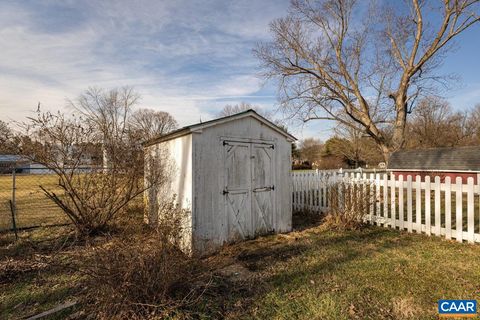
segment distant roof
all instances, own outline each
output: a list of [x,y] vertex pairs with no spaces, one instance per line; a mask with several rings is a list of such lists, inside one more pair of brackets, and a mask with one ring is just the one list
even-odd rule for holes
[[27,159],[22,156],[18,155],[4,155],[0,154],[0,162],[13,162],[24,161],[28,161]]
[[422,170],[455,171],[480,171],[480,146],[473,146],[471,147],[460,147],[438,148],[411,150],[406,150],[394,152],[391,156],[388,165],[388,169],[413,170],[417,171]]
[[202,129],[219,124],[247,117],[252,117],[263,123],[272,129],[283,135],[292,141],[297,140],[295,137],[273,123],[262,116],[252,109],[250,109],[245,111],[224,117],[219,118],[186,126],[162,136],[149,140],[143,143],[144,146],[148,146],[153,145],[157,143],[169,140],[191,133],[194,131]]

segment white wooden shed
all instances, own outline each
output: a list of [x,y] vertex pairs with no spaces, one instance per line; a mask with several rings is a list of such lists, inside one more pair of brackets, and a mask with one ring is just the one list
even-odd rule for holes
[[[146,143],[145,148],[146,155],[160,157],[167,162],[171,175],[170,181],[159,188],[152,188],[145,193],[149,211],[146,216],[149,222],[157,221],[159,203],[174,198],[180,207],[188,211],[188,217],[182,237],[185,251],[195,254],[204,254],[213,251],[225,243],[254,237],[261,234],[287,232],[291,230],[292,220],[291,163],[291,144],[296,138],[252,110],[233,115],[188,126]],[[150,170],[145,170],[147,179]]]

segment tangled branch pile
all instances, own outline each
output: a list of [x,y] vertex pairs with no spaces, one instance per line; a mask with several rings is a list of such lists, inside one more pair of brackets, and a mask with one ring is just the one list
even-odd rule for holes
[[338,182],[331,185],[329,189],[328,196],[329,210],[324,220],[326,227],[339,230],[349,230],[358,229],[364,226],[370,213],[370,211],[376,200],[375,198],[374,185],[367,182],[358,183]]
[[210,283],[210,276],[200,261],[183,253],[179,248],[178,235],[184,232],[184,219],[187,213],[173,205],[165,204],[162,208],[162,213],[166,219],[160,219],[156,228],[142,234],[113,240],[107,246],[96,249],[90,260],[85,262],[86,285],[89,289],[88,293],[88,313],[102,319],[158,319],[183,314],[188,314],[188,308],[197,302]]

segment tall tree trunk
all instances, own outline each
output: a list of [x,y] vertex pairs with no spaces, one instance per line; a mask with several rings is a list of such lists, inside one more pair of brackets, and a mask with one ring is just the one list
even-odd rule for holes
[[407,112],[406,107],[406,96],[404,93],[398,95],[397,99],[395,99],[396,109],[397,112],[394,125],[394,129],[392,138],[390,151],[393,152],[400,150],[404,146],[405,140],[405,133]]

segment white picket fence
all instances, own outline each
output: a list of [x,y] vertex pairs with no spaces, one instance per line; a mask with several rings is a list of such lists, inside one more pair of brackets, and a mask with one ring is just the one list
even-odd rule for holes
[[328,196],[330,188],[339,186],[338,182],[342,182],[356,185],[364,190],[371,192],[375,200],[370,206],[368,219],[370,223],[392,228],[431,235],[443,236],[448,239],[454,238],[460,242],[465,240],[471,243],[480,242],[480,172],[477,176],[476,185],[473,178],[469,177],[466,184],[462,184],[462,178],[458,177],[453,184],[450,177],[445,177],[443,183],[440,176],[431,177],[426,175],[422,180],[420,176],[395,177],[392,173],[376,173],[342,172],[330,170],[331,171],[297,171],[292,173],[293,193],[293,208],[297,211],[307,210],[317,212],[326,212],[329,206],[328,201]]

